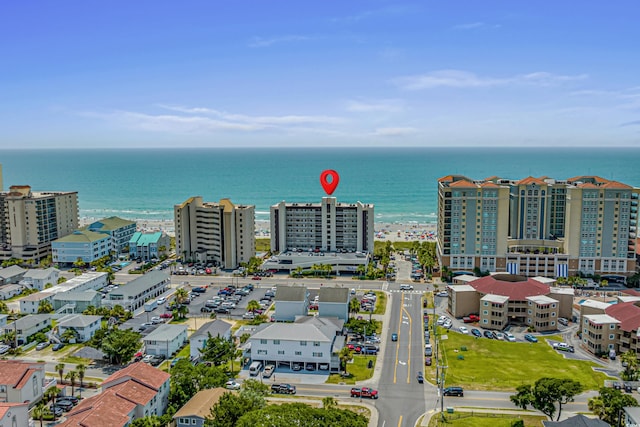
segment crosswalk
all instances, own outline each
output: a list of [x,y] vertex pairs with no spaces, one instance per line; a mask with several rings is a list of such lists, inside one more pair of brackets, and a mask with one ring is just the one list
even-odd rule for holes
[[394,289],[392,290],[388,290],[388,292],[395,293],[399,293],[416,294],[422,294],[426,291],[415,290],[411,290],[407,291],[404,290]]

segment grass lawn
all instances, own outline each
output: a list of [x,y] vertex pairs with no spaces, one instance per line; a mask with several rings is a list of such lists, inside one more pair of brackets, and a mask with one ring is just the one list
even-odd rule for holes
[[386,292],[379,291],[375,291],[376,296],[377,296],[374,313],[372,314],[384,314],[386,311],[387,301],[387,297],[385,293]]
[[431,419],[429,423],[429,427],[438,427],[442,426],[457,427],[511,427],[513,422],[520,419],[523,420],[526,427],[542,427],[542,421],[548,419],[542,416],[526,415],[517,415],[505,414],[501,415],[491,414],[479,414],[472,416],[467,412],[460,412],[452,414],[447,414],[443,422],[439,414],[435,414]]
[[[513,390],[521,384],[531,384],[541,377],[570,378],[579,382],[588,390],[597,390],[608,377],[602,373],[595,371],[591,368],[598,365],[589,361],[566,359],[545,342],[545,339],[553,339],[558,337],[542,337],[538,343],[515,343],[475,337],[439,328],[439,333],[446,333],[449,339],[441,340],[441,347],[444,351],[445,363],[448,367],[446,374],[446,384],[465,386],[475,390]],[[465,345],[468,351],[459,351]]]
[[266,252],[270,251],[270,238],[256,238],[255,241],[255,248],[256,252]]
[[[349,384],[354,384],[358,381],[365,380],[371,378],[375,367],[376,360],[376,356],[370,355],[354,355],[353,362],[347,365],[347,372],[351,375],[347,378],[343,378],[340,374],[330,374],[327,383],[334,384],[342,383]],[[373,360],[373,368],[368,369],[368,360]]]

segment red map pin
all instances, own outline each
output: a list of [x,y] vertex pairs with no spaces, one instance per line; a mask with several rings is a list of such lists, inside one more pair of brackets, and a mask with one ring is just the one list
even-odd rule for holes
[[332,170],[326,170],[321,173],[320,178],[320,182],[325,192],[330,195],[334,192],[338,185],[339,181],[339,175],[336,171]]

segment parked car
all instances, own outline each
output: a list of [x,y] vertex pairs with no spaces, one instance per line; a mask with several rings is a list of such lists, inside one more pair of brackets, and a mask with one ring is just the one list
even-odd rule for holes
[[574,353],[575,350],[573,346],[563,342],[559,343],[553,343],[553,348],[560,351],[564,351],[572,353]]
[[244,319],[247,320],[251,320],[255,318],[255,314],[252,312],[247,312],[242,315],[243,320]]
[[61,343],[57,343],[53,345],[52,348],[53,351],[58,351],[62,349],[65,345]]
[[56,417],[59,417],[63,415],[63,411],[62,408],[58,407],[59,406],[52,405],[50,408],[51,413]]
[[74,406],[72,402],[67,400],[62,400],[56,399],[56,404],[51,406],[56,406],[60,408],[64,411],[66,412],[70,411],[73,407]]
[[420,384],[424,383],[424,377],[422,372],[420,370],[417,374],[417,380]]
[[274,372],[275,370],[275,366],[271,364],[266,366],[265,367],[263,373],[263,378],[270,378]]
[[157,304],[160,305],[164,304],[166,302],[166,298],[164,297],[162,297],[157,300]]
[[425,366],[431,366],[432,364],[432,358],[430,357],[425,357]]
[[493,333],[494,339],[500,340],[504,340],[505,337],[503,333],[494,331]]
[[165,319],[169,319],[173,317],[172,313],[164,313],[160,315],[160,318]]
[[480,320],[479,316],[472,314],[471,315],[463,317],[463,322],[466,323],[472,323],[477,322]]
[[524,336],[525,340],[530,341],[528,342],[534,343],[538,342],[538,339],[534,336],[530,334],[525,334]]
[[158,324],[163,323],[163,321],[159,316],[155,316],[151,318],[151,323],[154,324]]
[[206,312],[208,313],[213,312],[214,309],[206,306],[202,306],[204,307],[201,307],[200,311],[204,313]]
[[241,385],[235,381],[234,380],[230,380],[225,383],[225,388],[226,388],[230,390],[239,390],[241,387]]
[[476,337],[482,337],[482,334],[480,330],[476,328],[472,328],[474,329],[471,329],[471,334]]
[[360,387],[353,387],[351,390],[351,397],[360,397],[365,398],[378,399],[379,395],[378,390],[373,389],[366,387],[358,388]]
[[462,334],[469,334],[469,330],[465,327],[460,325],[459,330]]
[[292,370],[295,371],[301,371],[302,369],[302,365],[297,363],[294,363],[292,366]]
[[41,350],[49,346],[49,342],[42,342],[36,345],[36,350]]
[[79,403],[79,399],[77,397],[73,396],[64,396],[56,398],[56,402],[65,401],[70,401],[74,406],[78,404]]
[[426,344],[425,347],[425,356],[432,356],[432,348],[431,344]]
[[504,339],[507,341],[511,342],[515,342],[516,340],[515,336],[509,332],[505,332],[504,335]]
[[444,396],[458,396],[463,397],[464,393],[463,388],[461,387],[446,387],[443,392]]
[[486,338],[493,339],[494,337],[493,338],[493,333],[491,331],[485,330],[483,334]]

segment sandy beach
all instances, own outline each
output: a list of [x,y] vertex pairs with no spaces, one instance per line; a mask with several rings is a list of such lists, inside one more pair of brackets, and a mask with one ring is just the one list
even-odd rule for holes
[[[374,223],[374,239],[380,241],[436,241],[436,224],[403,223]],[[161,220],[135,219],[138,231],[147,232],[163,231],[171,236],[175,236],[175,226],[173,220]],[[255,222],[255,232],[256,238],[270,238],[270,225],[269,221],[259,220]],[[101,218],[84,217],[80,219],[80,226],[85,226]]]

